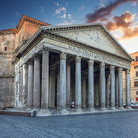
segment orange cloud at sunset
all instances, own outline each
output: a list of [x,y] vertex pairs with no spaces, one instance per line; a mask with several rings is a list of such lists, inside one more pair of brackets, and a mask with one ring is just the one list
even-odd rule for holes
[[138,35],[138,30],[137,26],[135,26],[131,27],[131,26],[133,23],[133,21],[132,21],[135,17],[135,15],[130,13],[128,10],[127,12],[126,12],[120,16],[116,16],[112,18],[113,20],[113,22],[109,22],[105,24],[104,24],[106,28],[110,31],[115,31],[113,30],[121,29],[123,37],[122,35],[121,39],[120,37],[119,40],[124,39],[129,39],[133,37],[137,37]]
[[87,23],[90,23],[98,21],[107,21],[108,17],[110,16],[112,11],[114,10],[120,5],[124,3],[130,2],[134,2],[138,1],[138,0],[116,0],[115,2],[108,4],[108,5],[97,10],[93,13],[89,13],[86,15]]

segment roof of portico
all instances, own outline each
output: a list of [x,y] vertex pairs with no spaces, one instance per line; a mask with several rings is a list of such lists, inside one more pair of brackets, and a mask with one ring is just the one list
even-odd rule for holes
[[[91,28],[95,26],[98,27],[105,32],[105,33],[118,47],[118,48],[122,49],[122,53],[123,51],[128,57],[128,59],[126,60],[132,61],[132,58],[130,54],[129,56],[129,54],[123,47],[114,37],[103,25],[104,24],[98,23],[91,23],[89,24],[80,24],[72,25],[56,26],[44,26],[40,27],[40,28],[25,45],[25,46],[20,49],[16,54],[15,57],[17,57],[26,51],[34,42],[38,40],[38,37],[40,40],[40,37],[45,36],[49,37],[50,38],[59,39],[63,41],[72,43],[81,45],[89,47],[91,47],[90,45],[86,44],[70,38],[65,36],[63,36],[56,32],[61,31],[62,31],[82,29],[87,29]],[[102,49],[94,48],[95,49],[101,50]],[[105,50],[104,52],[106,52]]]

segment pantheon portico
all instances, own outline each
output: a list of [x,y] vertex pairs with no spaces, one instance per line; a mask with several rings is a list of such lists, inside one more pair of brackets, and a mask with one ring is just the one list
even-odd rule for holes
[[95,112],[97,109],[102,111],[107,110],[124,110],[123,101],[123,84],[122,71],[126,72],[126,109],[131,108],[130,85],[130,64],[132,60],[131,56],[127,52],[108,31],[103,25],[98,23],[92,24],[73,25],[65,26],[49,26],[41,27],[24,46],[19,49],[15,55],[13,62],[15,66],[15,107],[21,109],[32,110],[45,113],[49,113],[50,109],[54,109],[59,110],[61,114],[68,114],[70,110],[72,101],[75,103],[75,108],[74,112],[82,112],[84,109],[90,112]]

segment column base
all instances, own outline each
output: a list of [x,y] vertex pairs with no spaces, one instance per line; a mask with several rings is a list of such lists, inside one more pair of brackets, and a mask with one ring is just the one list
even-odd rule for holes
[[123,107],[118,107],[119,110],[125,110],[125,108]]
[[73,111],[78,112],[82,112],[82,109],[80,108],[75,108],[75,110]]
[[65,109],[61,109],[60,112],[61,115],[68,115],[69,113],[70,112]]
[[39,113],[44,114],[50,114],[50,113],[49,109],[40,109]]
[[32,108],[27,108],[24,110],[28,111],[32,111],[34,109]]
[[116,108],[114,107],[112,107],[108,109],[112,110],[116,110]]
[[39,108],[34,108],[31,110],[35,111],[39,111],[41,109]]
[[130,106],[126,107],[126,109],[128,109],[132,110],[134,109]]
[[96,112],[95,108],[88,108],[88,111],[92,112]]
[[100,110],[103,111],[108,110],[104,107],[100,107]]

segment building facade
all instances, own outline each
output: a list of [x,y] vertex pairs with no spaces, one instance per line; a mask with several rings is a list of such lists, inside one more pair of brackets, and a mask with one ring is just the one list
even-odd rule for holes
[[[131,102],[134,103],[138,103],[138,51],[136,52],[131,54],[131,55],[133,58],[133,60],[131,64],[130,73],[131,88]],[[124,92],[125,90],[125,84],[124,86]],[[124,83],[125,81],[125,76],[124,78]],[[125,98],[125,93],[124,96]]]
[[93,24],[72,25],[68,26],[50,26],[40,27],[32,37],[22,46],[16,49],[12,62],[15,68],[15,77],[14,84],[15,88],[14,99],[14,107],[18,109],[26,109],[40,111],[47,113],[49,112],[49,109],[60,109],[61,114],[66,114],[70,108],[71,102],[75,102],[75,112],[81,112],[82,110],[87,108],[90,111],[94,111],[96,107],[102,110],[107,109],[123,109],[123,70],[126,74],[126,102],[127,108],[130,108],[131,101],[130,92],[130,65],[132,58],[102,24],[95,23]]
[[16,28],[5,30],[0,31],[0,108],[13,107],[14,105],[14,98],[15,100],[14,91],[14,79],[15,75],[14,66],[12,63],[12,58],[13,60],[14,55],[19,48],[24,46],[24,45],[41,26],[45,26],[50,25],[45,23],[27,16],[23,15],[21,19]]

